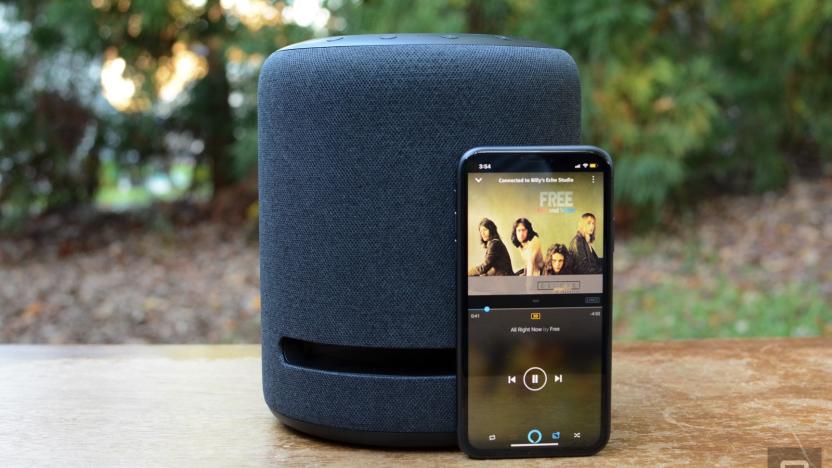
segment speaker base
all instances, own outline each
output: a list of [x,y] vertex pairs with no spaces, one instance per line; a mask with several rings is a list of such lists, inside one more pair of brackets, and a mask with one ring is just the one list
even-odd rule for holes
[[445,432],[435,433],[376,432],[355,430],[321,425],[298,420],[273,411],[273,413],[282,424],[293,429],[315,437],[350,444],[395,448],[447,448],[458,449],[456,433],[449,433]]

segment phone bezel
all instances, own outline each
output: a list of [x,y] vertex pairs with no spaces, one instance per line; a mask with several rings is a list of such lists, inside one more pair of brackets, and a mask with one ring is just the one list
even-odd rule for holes
[[[469,150],[460,159],[457,172],[457,354],[457,430],[459,447],[471,458],[516,458],[593,455],[605,447],[610,436],[611,392],[611,340],[612,318],[612,277],[614,236],[613,205],[613,166],[611,157],[602,149],[591,146],[533,146],[529,147],[480,147]],[[602,280],[603,288],[602,298],[603,318],[602,410],[600,438],[593,446],[578,448],[500,449],[481,449],[470,444],[468,437],[467,378],[467,307],[467,176],[466,163],[483,154],[491,156],[504,155],[541,158],[562,158],[569,155],[586,157],[590,155],[603,164],[604,180],[604,243],[603,248],[605,263]]]

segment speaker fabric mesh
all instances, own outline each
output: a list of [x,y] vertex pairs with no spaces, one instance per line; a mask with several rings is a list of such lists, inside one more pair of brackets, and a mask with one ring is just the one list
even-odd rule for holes
[[578,144],[580,139],[580,87],[576,66],[567,53],[553,48],[508,46],[391,44],[381,46],[325,47],[277,51],[268,58],[261,72],[258,95],[261,284],[264,394],[271,410],[295,419],[332,427],[375,432],[455,432],[456,417],[455,376],[393,376],[322,371],[286,364],[279,346],[283,336],[319,343],[386,348],[455,348],[455,172],[460,155],[474,146]]

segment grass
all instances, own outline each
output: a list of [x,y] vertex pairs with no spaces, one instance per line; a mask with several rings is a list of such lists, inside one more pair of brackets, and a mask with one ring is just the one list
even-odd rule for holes
[[[120,186],[118,182],[120,176],[124,175],[121,168],[113,162],[106,162],[101,169],[101,185],[95,197],[95,204],[100,208],[123,210],[139,207],[147,206],[156,201],[170,201],[178,199],[189,192],[191,183],[197,175],[198,170],[193,164],[183,163],[173,164],[168,170],[154,169],[147,169],[139,178],[141,183]],[[153,177],[165,184],[164,188],[155,193],[148,188],[147,183]],[[210,195],[209,190],[199,183],[197,189],[190,192],[205,199]]]
[[832,334],[832,314],[827,301],[818,287],[809,286],[793,283],[769,290],[752,290],[740,286],[728,277],[716,277],[710,287],[692,288],[680,281],[671,281],[657,286],[617,293],[614,298],[614,338],[625,340],[644,340],[779,336],[819,336]]

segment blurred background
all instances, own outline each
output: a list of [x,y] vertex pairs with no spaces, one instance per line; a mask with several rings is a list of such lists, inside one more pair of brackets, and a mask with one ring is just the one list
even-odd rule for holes
[[616,158],[617,236],[615,279],[614,337],[619,340],[721,337],[832,335],[832,2],[821,0],[661,0],[554,2],[542,0],[421,0],[413,3],[394,0],[79,0],[0,1],[0,343],[214,343],[259,341],[259,316],[256,95],[258,72],[268,54],[289,43],[329,35],[394,32],[472,32],[522,36],[567,49],[577,61],[583,76],[583,142],[605,148]]

